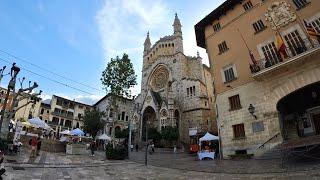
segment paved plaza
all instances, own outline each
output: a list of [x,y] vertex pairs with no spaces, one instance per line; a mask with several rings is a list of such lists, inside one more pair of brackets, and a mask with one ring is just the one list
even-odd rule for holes
[[144,166],[144,152],[132,152],[130,160],[116,161],[105,160],[104,152],[98,152],[94,158],[87,155],[66,155],[62,153],[54,153],[42,152],[41,155],[34,159],[29,158],[29,152],[24,150],[20,155],[14,156],[6,156],[6,161],[5,165],[7,170],[6,176],[3,179],[44,180],[66,180],[89,179],[97,180],[100,179],[135,179],[139,180],[148,179],[232,179],[313,179],[320,179],[319,163],[317,162],[292,165],[285,168],[281,168],[280,160],[246,160],[230,161],[232,160],[197,161],[195,157],[185,153],[175,153],[167,151],[157,151],[148,157],[148,166]]

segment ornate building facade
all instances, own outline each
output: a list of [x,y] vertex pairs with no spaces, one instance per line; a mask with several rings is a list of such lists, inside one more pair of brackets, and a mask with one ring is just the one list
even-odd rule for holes
[[229,155],[240,154],[252,154],[259,156],[280,147],[286,147],[282,149],[302,147],[309,145],[320,144],[320,140],[313,140],[320,132],[320,48],[319,44],[320,34],[320,1],[304,0],[227,0],[195,25],[195,29],[198,46],[205,48],[208,53],[214,79],[216,92],[218,117],[218,126],[221,138],[223,156],[227,159]]
[[159,132],[163,128],[168,126],[179,127],[180,141],[189,144],[189,128],[197,129],[198,132],[211,132],[216,133],[216,126],[214,106],[213,85],[213,80],[209,69],[206,65],[202,64],[202,60],[199,54],[195,57],[186,56],[183,51],[183,40],[180,20],[176,14],[173,25],[173,35],[166,36],[161,38],[152,45],[150,39],[149,32],[144,43],[143,62],[141,88],[141,92],[135,100],[135,104],[133,120],[134,125],[137,135],[141,139],[147,126],[157,128]]

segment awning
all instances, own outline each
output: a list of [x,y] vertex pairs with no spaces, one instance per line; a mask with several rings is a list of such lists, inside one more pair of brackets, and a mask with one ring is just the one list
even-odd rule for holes
[[207,132],[204,136],[199,139],[199,142],[204,141],[205,141],[219,140],[219,137],[211,134]]
[[108,140],[111,141],[111,137],[107,136],[109,135],[103,134],[99,136],[98,139],[104,140]]

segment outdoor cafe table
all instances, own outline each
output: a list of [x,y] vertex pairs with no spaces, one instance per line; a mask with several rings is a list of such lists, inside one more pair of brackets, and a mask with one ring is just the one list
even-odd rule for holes
[[216,152],[211,152],[201,151],[203,152],[198,152],[198,159],[201,160],[205,158],[209,158],[214,159],[215,153]]

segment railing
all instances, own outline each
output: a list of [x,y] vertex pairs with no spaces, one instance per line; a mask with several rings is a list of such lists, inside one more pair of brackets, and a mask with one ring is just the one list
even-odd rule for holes
[[259,149],[263,147],[269,142],[275,138],[277,138],[280,134],[280,132],[277,133],[266,141],[261,145],[256,149]]
[[303,39],[296,44],[291,44],[288,48],[287,45],[285,51],[287,55],[287,56],[282,55],[281,56],[279,52],[266,52],[268,53],[267,57],[256,61],[256,64],[250,66],[251,73],[254,74],[259,72],[265,69],[268,69],[278,64],[280,64],[296,57],[299,55],[306,54],[310,52],[310,51],[314,49],[318,49],[320,46],[319,44],[314,44],[316,43],[311,44],[309,40],[310,39]]

